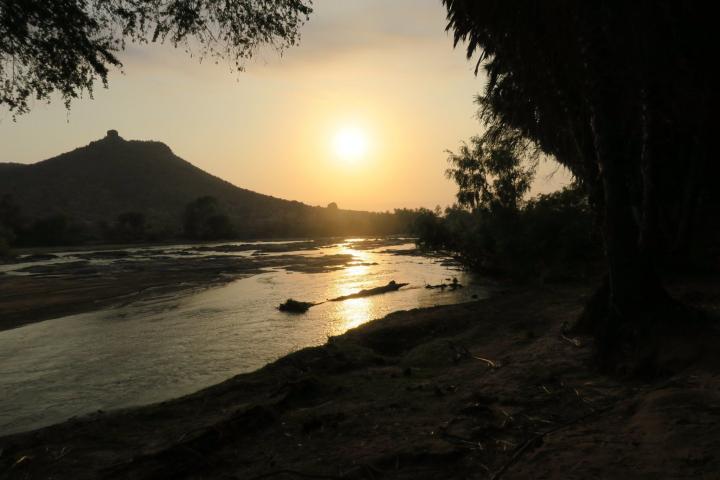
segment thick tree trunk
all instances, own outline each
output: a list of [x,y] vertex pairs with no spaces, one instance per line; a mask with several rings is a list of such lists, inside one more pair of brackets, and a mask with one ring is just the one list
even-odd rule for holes
[[653,267],[661,244],[658,228],[658,176],[656,171],[658,159],[654,140],[655,128],[653,124],[654,116],[652,102],[647,89],[643,89],[640,118],[641,143],[640,154],[640,167],[642,194],[642,204],[640,222],[639,244],[641,252]]
[[[659,191],[661,179],[670,175],[667,155],[676,150],[661,147],[673,126],[669,121],[655,75],[659,71],[654,63],[637,66],[649,52],[643,40],[646,32],[639,32],[635,43],[626,41],[619,33],[643,26],[643,16],[623,18],[609,5],[587,3],[580,43],[580,56],[584,65],[583,91],[587,104],[596,160],[601,179],[604,210],[604,238],[608,271],[607,278],[590,300],[576,327],[594,335],[598,358],[602,367],[655,374],[672,364],[677,367],[679,356],[689,361],[698,355],[705,336],[711,329],[701,314],[672,300],[665,289],[656,267],[657,260],[666,249],[660,231],[668,193]],[[688,207],[692,206],[697,196],[694,188],[687,191]],[[691,220],[692,207],[681,211],[684,219]],[[682,221],[673,219],[671,227],[684,230]],[[697,183],[690,168],[688,184],[695,187]]]
[[[629,142],[622,137],[633,133],[618,131],[617,122],[612,120],[618,116],[609,114],[607,107],[596,108],[593,117],[593,128],[597,158],[600,166],[605,204],[605,242],[608,261],[611,305],[621,312],[628,306],[636,305],[647,293],[657,291],[659,287],[658,278],[652,267],[650,252],[641,248],[640,235],[640,220],[647,217],[646,208],[651,208],[650,204],[639,205],[634,201],[632,193],[635,189],[645,192],[649,185],[637,185],[637,178],[631,170],[633,164],[638,165],[631,157],[634,153],[627,147]],[[642,232],[646,235],[651,235],[653,230],[649,228]],[[652,240],[648,238],[643,243],[652,244]]]
[[608,273],[605,283],[592,298],[578,326],[594,333],[600,360],[610,365],[617,362],[642,344],[654,327],[655,313],[670,301],[654,267],[652,255],[657,231],[653,209],[656,203],[650,123],[647,108],[641,108],[648,99],[643,96],[643,76],[628,76],[622,72],[633,72],[637,70],[629,67],[637,60],[633,46],[620,42],[616,30],[627,28],[608,6],[588,9],[580,45],[580,53],[585,69],[584,85],[595,155],[602,187],[603,205],[603,230]]
[[[658,317],[658,313],[665,309],[671,302],[655,269],[652,254],[656,229],[652,228],[653,190],[654,186],[650,168],[646,168],[650,159],[632,157],[641,153],[628,138],[635,133],[632,129],[633,122],[619,122],[618,119],[625,118],[631,113],[612,108],[612,99],[605,97],[602,102],[593,102],[591,119],[597,157],[601,175],[604,200],[604,237],[608,269],[607,284],[600,289],[584,318],[585,326],[590,326],[596,338],[596,344],[600,359],[607,366],[613,366],[623,358],[642,348]],[[606,308],[602,308],[601,295],[606,295]],[[643,168],[642,175],[632,169],[639,165]]]

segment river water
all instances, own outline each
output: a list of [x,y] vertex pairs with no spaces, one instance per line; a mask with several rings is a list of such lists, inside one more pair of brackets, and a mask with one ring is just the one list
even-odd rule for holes
[[[306,255],[352,254],[359,264],[323,273],[300,273],[277,269],[199,291],[163,295],[93,312],[63,317],[0,332],[0,435],[37,428],[95,411],[152,403],[180,396],[222,381],[234,375],[256,369],[296,349],[324,343],[328,338],[397,310],[456,303],[489,296],[487,290],[477,279],[441,259],[353,248],[353,239],[315,251],[290,253]],[[301,316],[279,312],[275,307],[288,298],[319,301],[386,284],[391,280],[411,284],[396,292],[317,305]],[[423,288],[425,284],[445,283],[454,276],[466,287],[455,291]],[[396,247],[401,250],[413,247],[408,244]]]

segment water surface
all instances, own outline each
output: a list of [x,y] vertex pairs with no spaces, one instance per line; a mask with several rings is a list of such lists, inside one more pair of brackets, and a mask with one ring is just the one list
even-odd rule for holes
[[[368,250],[355,249],[352,240],[323,249],[291,253],[306,255],[352,254],[356,264],[339,270],[322,273],[298,273],[279,269],[237,280],[224,285],[190,293],[171,294],[102,310],[40,322],[0,333],[0,435],[36,428],[95,411],[152,403],[190,393],[238,374],[256,369],[293,350],[326,342],[327,338],[394,311],[468,301],[475,295],[484,299],[488,291],[472,277],[438,258],[383,253],[384,249]],[[278,312],[276,306],[288,298],[306,301],[321,301],[385,284],[392,280],[411,284],[397,292],[318,305],[301,315]],[[457,291],[425,289],[424,285],[446,282],[454,276],[466,287]]]

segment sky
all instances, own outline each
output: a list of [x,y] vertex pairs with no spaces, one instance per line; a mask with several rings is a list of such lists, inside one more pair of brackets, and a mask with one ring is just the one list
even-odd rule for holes
[[[472,99],[483,89],[483,76],[474,76],[474,62],[467,62],[462,46],[454,50],[451,36],[445,32],[445,9],[438,0],[315,0],[313,14],[301,31],[300,45],[281,53],[263,51],[246,64],[244,72],[233,72],[228,64],[199,61],[167,45],[131,46],[119,56],[124,66],[110,75],[108,90],[97,86],[93,99],[85,98],[75,101],[68,112],[61,102],[36,103],[30,113],[13,120],[8,111],[0,111],[0,162],[35,163],[104,137],[107,129],[117,129],[124,139],[157,140],[166,143],[177,155],[199,167],[238,186],[274,196],[322,206],[335,201],[341,208],[382,211],[400,208],[447,206],[454,202],[455,186],[444,177],[448,149],[456,149],[461,142],[482,131]],[[533,193],[552,191],[570,180],[552,161],[541,165]]]

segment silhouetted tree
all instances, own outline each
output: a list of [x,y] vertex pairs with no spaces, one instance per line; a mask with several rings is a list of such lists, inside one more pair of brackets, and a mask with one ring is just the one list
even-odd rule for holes
[[87,233],[84,228],[80,225],[71,221],[67,216],[60,214],[54,214],[35,220],[25,232],[24,230],[20,240],[24,245],[37,246],[50,246],[71,245],[80,243],[86,240]]
[[200,55],[230,60],[238,68],[242,68],[243,61],[251,56],[259,46],[268,44],[280,49],[296,44],[299,27],[311,13],[310,0],[278,0],[270,1],[236,0],[215,1],[211,0],[145,0],[3,0],[0,4],[0,102],[17,115],[29,111],[28,99],[50,100],[53,93],[57,93],[67,106],[84,91],[91,93],[97,80],[107,87],[109,69],[123,67],[116,55],[129,43],[168,42]]
[[418,213],[413,222],[412,229],[413,233],[418,237],[416,242],[421,248],[432,249],[441,249],[445,247],[446,241],[449,236],[444,224],[437,213],[425,208],[418,209]]
[[471,138],[470,145],[463,143],[458,152],[448,151],[450,165],[445,174],[458,185],[457,199],[459,204],[471,209],[491,210],[498,208],[517,209],[530,188],[534,175],[537,158],[536,148],[520,135],[508,131],[503,135],[485,135]]
[[0,257],[7,256],[11,255],[11,248],[10,250],[11,240],[9,239],[9,235],[6,237],[7,232],[4,231],[2,227],[0,227]]
[[401,209],[395,209],[393,213],[393,228],[390,233],[403,233],[408,234],[413,233],[413,226],[417,217],[419,216],[421,211],[411,209],[403,208]]
[[0,242],[2,245],[1,249],[7,252],[9,248],[16,240],[22,228],[22,220],[19,206],[15,204],[11,195],[6,194],[0,197]]
[[625,340],[633,342],[649,333],[653,325],[674,308],[660,281],[656,268],[687,231],[705,179],[710,173],[711,143],[710,128],[718,76],[706,61],[717,56],[714,15],[707,4],[664,0],[653,2],[503,2],[496,0],[444,0],[456,43],[466,41],[468,58],[480,52],[478,67],[483,66],[489,79],[481,100],[481,116],[492,130],[514,129],[569,168],[583,184],[604,224],[604,237],[609,276],[607,287],[598,290],[599,299],[588,312],[601,344],[617,346]]
[[228,238],[234,236],[234,230],[228,217],[223,213],[218,201],[215,197],[209,196],[203,196],[188,204],[185,210],[183,218],[184,233],[188,238],[202,240],[210,240]]
[[114,235],[117,240],[130,242],[143,240],[145,237],[145,232],[146,222],[145,215],[139,212],[126,212],[118,215],[114,231]]

